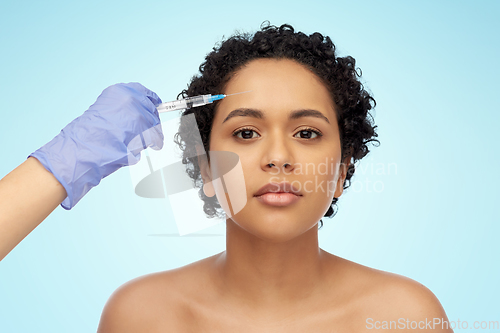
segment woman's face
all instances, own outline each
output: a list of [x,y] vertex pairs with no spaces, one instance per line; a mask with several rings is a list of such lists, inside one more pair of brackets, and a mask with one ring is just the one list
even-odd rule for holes
[[[232,221],[248,232],[262,239],[277,242],[287,241],[299,236],[317,224],[331,205],[332,199],[341,195],[346,166],[341,164],[341,148],[338,126],[333,102],[326,88],[312,72],[302,65],[287,59],[258,59],[250,62],[235,74],[226,86],[225,94],[252,91],[244,94],[227,97],[218,104],[210,139],[210,151],[231,151],[239,156],[244,176],[247,198],[247,202],[244,208],[231,217]],[[266,184],[289,182],[301,195],[274,193],[256,196],[257,192]],[[210,170],[201,168],[205,179],[211,179]],[[215,187],[216,196],[224,195],[224,189]],[[281,191],[276,185],[270,191]]]

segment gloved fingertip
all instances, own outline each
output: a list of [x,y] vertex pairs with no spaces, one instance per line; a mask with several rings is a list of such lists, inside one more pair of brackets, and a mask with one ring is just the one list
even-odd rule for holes
[[137,82],[128,82],[130,83],[123,84],[121,84],[125,86],[134,89],[139,92],[147,96],[151,102],[155,105],[155,107],[162,103],[162,101],[156,93],[147,88],[143,85]]
[[[150,92],[147,95],[147,96],[149,99],[154,105],[156,111],[156,107],[162,103],[162,101],[158,95],[152,91],[148,91]],[[156,112],[157,114],[157,111]]]

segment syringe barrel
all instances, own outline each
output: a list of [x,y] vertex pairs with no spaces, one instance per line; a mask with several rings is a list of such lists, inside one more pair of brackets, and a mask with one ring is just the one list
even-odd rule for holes
[[193,107],[196,107],[212,103],[213,101],[210,99],[211,95],[200,95],[198,96],[190,97],[183,99],[170,102],[166,102],[158,105],[157,109],[159,113],[180,110],[185,109],[189,109]]
[[200,96],[189,97],[185,99],[185,100],[187,104],[187,108],[197,107],[200,106],[208,104],[213,102],[208,98],[212,95],[198,95]]
[[159,113],[179,110],[186,109],[187,107],[187,103],[185,99],[181,100],[178,100],[170,102],[166,102],[159,105],[158,105],[157,109]]

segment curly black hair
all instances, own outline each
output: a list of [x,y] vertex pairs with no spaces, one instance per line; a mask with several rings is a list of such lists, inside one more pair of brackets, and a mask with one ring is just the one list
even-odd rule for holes
[[[199,68],[200,74],[193,77],[187,89],[183,90],[178,96],[183,98],[206,94],[218,94],[223,92],[225,87],[234,74],[250,61],[261,58],[290,59],[302,64],[318,76],[330,93],[335,106],[340,134],[342,162],[350,156],[350,163],[343,186],[344,190],[350,186],[352,177],[355,171],[355,163],[369,153],[367,143],[380,144],[372,116],[369,112],[376,104],[375,100],[364,88],[360,80],[361,70],[355,67],[355,59],[350,56],[342,57],[336,56],[335,46],[329,37],[316,32],[310,35],[295,31],[291,25],[285,24],[279,27],[273,26],[266,21],[261,26],[261,30],[253,34],[239,33],[222,42],[209,53]],[[196,155],[193,133],[189,132],[193,124],[189,124],[188,117],[182,117],[179,130],[175,137],[175,142],[183,152],[182,164],[186,164],[188,174],[198,188],[200,197],[204,202],[204,211],[208,217],[223,217],[221,208],[215,196],[207,198],[202,189],[203,185]],[[185,110],[182,115],[194,114],[198,126],[205,151],[209,151],[211,130],[216,108],[213,103],[204,106]],[[331,205],[324,216],[331,218],[337,213],[335,209],[338,198],[334,198]]]

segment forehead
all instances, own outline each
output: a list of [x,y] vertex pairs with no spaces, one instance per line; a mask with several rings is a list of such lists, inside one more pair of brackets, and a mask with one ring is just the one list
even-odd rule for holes
[[288,59],[258,59],[250,62],[234,74],[226,86],[224,93],[229,94],[247,91],[251,92],[227,98],[221,101],[218,108],[220,111],[218,117],[234,109],[244,107],[259,109],[271,113],[281,111],[287,111],[299,109],[315,109],[324,112],[329,118],[334,117],[334,105],[328,90],[316,75],[303,65]]

